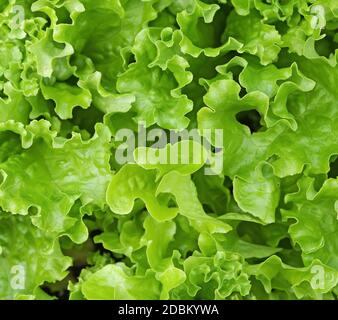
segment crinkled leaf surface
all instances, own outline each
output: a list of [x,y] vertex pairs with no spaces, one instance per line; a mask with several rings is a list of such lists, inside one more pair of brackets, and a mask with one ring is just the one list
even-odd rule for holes
[[[203,299],[336,299],[338,278],[338,177],[338,88],[338,4],[336,0],[99,0],[13,0],[0,2],[0,299]],[[154,129],[145,144],[140,140],[139,124],[150,130]],[[129,152],[126,164],[117,159],[127,142],[133,145],[123,150]],[[194,129],[195,137],[183,135],[183,129]],[[182,138],[172,141],[167,139],[173,132]],[[208,174],[218,158],[218,170]]]

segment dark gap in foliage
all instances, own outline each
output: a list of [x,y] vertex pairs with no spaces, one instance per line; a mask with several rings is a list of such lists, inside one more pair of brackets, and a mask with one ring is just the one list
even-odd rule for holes
[[219,285],[217,281],[213,279],[211,279],[207,282],[204,282],[201,286],[201,290],[200,290],[196,293],[195,298],[197,300],[214,300],[214,294],[215,290],[219,287]]
[[276,81],[276,84],[279,88],[285,81],[286,80],[279,79]]
[[[236,65],[231,67],[227,70],[230,71],[232,73],[232,77],[234,81],[238,84],[240,84],[239,78],[241,73],[242,73],[243,69],[243,67],[238,65]],[[239,95],[241,98],[245,96],[247,93],[245,88],[241,86],[241,89]],[[230,59],[229,60],[230,62]]]
[[186,250],[185,257],[186,258],[187,258],[193,255],[193,251],[192,250],[188,250],[187,252]]
[[302,251],[298,249],[296,244],[295,246],[290,249],[284,249],[281,251],[276,253],[277,256],[283,261],[288,261],[288,265],[289,265],[296,268],[300,268],[304,267],[304,264],[302,258]]
[[281,35],[285,35],[289,29],[289,28],[285,22],[283,21],[278,21],[275,23],[275,27],[279,34]]
[[[179,26],[176,19],[176,16],[173,14],[167,9],[163,10],[158,14],[158,15],[155,20],[149,22],[149,27],[159,27],[163,28],[170,27],[174,29],[179,29]],[[156,5],[155,3],[154,8]]]
[[266,161],[268,161],[266,162],[272,163],[278,160],[279,158],[280,160],[280,156],[276,154],[271,155]]
[[[227,185],[223,185],[225,180],[217,176],[205,176],[205,168],[201,168],[201,169],[192,175],[192,179],[195,185],[197,190],[198,198],[202,205],[205,212],[211,214],[221,215],[227,212],[230,199],[230,193]],[[232,185],[231,179],[229,184]]]
[[46,285],[42,285],[40,288],[46,293],[51,296],[54,296],[55,292],[54,294],[51,289],[48,285],[49,284],[44,284]]
[[73,75],[67,79],[66,83],[72,86],[77,86],[79,80],[80,79]]
[[283,220],[282,216],[281,211],[280,209],[282,208],[284,209],[283,205],[285,204],[281,203],[282,199],[281,201],[281,198],[285,198],[283,196],[279,198],[279,206],[276,210],[275,208],[275,221],[281,221]]
[[243,87],[241,87],[241,89],[239,93],[239,97],[242,98],[247,94],[247,92],[245,88]]
[[189,119],[191,119],[192,123],[190,123],[190,126],[192,126],[193,121],[196,121],[196,117],[197,113],[204,105],[203,101],[203,97],[207,92],[205,88],[201,85],[195,81],[193,81],[183,88],[182,89],[182,94],[186,95],[194,104],[194,108],[186,115]]
[[215,146],[211,145],[208,146],[210,150],[214,155],[216,153],[216,149]]
[[[51,27],[51,20],[49,16],[44,12],[40,11],[34,12],[32,12],[29,10],[33,17],[45,20],[45,22],[43,26],[42,25],[42,30],[45,30]],[[27,10],[25,10],[25,13],[29,11]],[[27,5],[29,6],[28,2]],[[27,7],[26,9],[28,9]]]
[[45,116],[41,115],[35,118],[33,119],[37,121],[43,120],[46,120]]
[[213,0],[201,0],[201,2],[208,4],[213,4],[216,2]]
[[262,231],[261,226],[257,225],[256,223],[244,221],[240,221],[237,227],[237,230],[238,236],[243,239],[241,240],[248,241],[255,244],[264,245],[264,238],[262,235]]
[[61,300],[68,301],[69,299],[69,294],[70,294],[68,290],[67,290],[65,291],[64,291],[63,295],[60,296],[59,300]]
[[89,266],[88,264],[84,264],[82,265],[76,265],[72,266],[68,269],[71,275],[72,275],[72,279],[77,280],[79,277],[83,269],[84,269]]
[[48,283],[46,282],[42,285],[40,287],[44,292],[53,297],[57,297],[60,300],[69,300],[69,297],[68,284],[70,280],[72,274],[68,274],[68,276],[64,278],[64,279],[60,281],[56,281],[55,283]]
[[232,59],[236,57],[244,57],[236,51],[234,50],[231,51],[227,52],[225,55],[225,61],[224,59],[223,64],[230,61]]
[[260,114],[254,109],[250,110],[244,111],[239,112],[236,116],[237,121],[242,124],[248,127],[249,128],[251,133],[258,132],[262,127],[261,123],[260,125],[261,118]]
[[[110,170],[114,172],[115,171],[119,171],[123,165],[117,162],[115,156],[111,156],[109,160],[109,162]],[[115,149],[112,147],[110,150],[111,154],[115,155]],[[127,155],[127,150],[124,150],[123,155],[125,158]]]
[[285,68],[290,67],[291,64],[290,61],[296,61],[296,59],[297,55],[288,52],[289,49],[287,48],[282,48],[278,56],[278,59],[275,63],[276,67],[281,68]]
[[[20,154],[24,151],[21,146],[21,139],[19,135],[9,131],[2,131],[4,132],[0,132],[0,162],[2,163],[8,160],[11,156],[16,154]],[[1,175],[0,173],[0,177],[4,178],[2,173]]]
[[0,98],[5,100],[9,98],[8,97],[4,92],[3,90],[0,90]]
[[0,185],[4,182],[5,178],[5,177],[4,173],[0,171]]
[[243,67],[239,66],[234,66],[230,68],[230,72],[231,71],[233,76],[233,80],[237,82],[237,83],[241,83],[239,81],[239,77],[242,71],[243,71]]
[[44,26],[43,25],[43,30],[45,30],[51,27],[51,18],[50,20],[49,16],[46,15],[44,18],[45,18],[46,22]]
[[[189,37],[196,46],[203,48],[216,48],[222,46],[223,42],[223,34],[225,30],[227,22],[227,18],[230,12],[227,5],[221,5],[219,10],[215,14],[212,23],[205,23],[203,16],[199,18],[197,23],[196,30],[190,30]],[[205,37],[206,34],[209,37]]]
[[89,233],[89,238],[92,239],[95,250],[96,251],[100,251],[98,252],[102,255],[106,253],[109,253],[107,254],[111,255],[111,251],[105,249],[102,243],[98,243],[94,242],[94,238],[99,235],[101,235],[103,231],[96,229],[98,230],[94,230]]
[[191,127],[194,123],[193,121],[196,117],[197,112],[204,106],[203,97],[207,92],[204,86],[199,83],[200,79],[212,79],[218,75],[216,67],[223,64],[228,60],[227,55],[223,54],[213,58],[207,57],[203,54],[200,54],[199,59],[187,58],[190,66],[188,70],[194,74],[193,81],[187,85],[182,89],[182,94],[186,95],[188,98],[194,102],[194,106],[193,110],[186,115],[191,119],[193,119],[190,125]]
[[33,205],[28,208],[28,213],[31,217],[37,215],[39,213],[39,209],[35,206]]
[[69,11],[63,6],[61,7],[55,7],[54,9],[58,18],[58,24],[72,24],[72,20],[70,16]]
[[208,213],[213,213],[213,210],[208,204],[204,204],[202,205],[205,212]]
[[95,133],[95,125],[98,123],[103,122],[103,119],[104,113],[92,106],[90,108],[86,109],[79,107],[74,108],[73,113],[73,123],[78,126],[80,127],[78,128],[85,130],[92,135]]
[[136,58],[134,54],[132,53],[131,52],[128,58],[128,65],[129,65],[136,62]]
[[337,178],[338,176],[338,155],[334,155],[330,157],[329,164],[330,168],[328,173],[327,174],[328,178]]
[[314,189],[314,190],[318,192],[322,187],[327,178],[327,175],[325,174],[316,174],[318,175],[313,175],[314,181],[313,185]]
[[[297,183],[301,176],[301,174],[297,174],[280,179],[280,189],[283,190],[283,194],[286,194],[295,193],[298,191],[298,187]],[[279,200],[279,207],[284,209],[287,210],[291,210],[293,205],[293,204],[289,202],[287,204],[285,201],[285,197],[281,196]],[[272,163],[280,158],[279,156],[274,154],[267,161],[270,163]],[[280,211],[278,210],[276,215],[280,216]]]
[[328,58],[333,54],[334,54],[336,49],[338,49],[338,43],[334,41],[334,36],[335,38],[336,31],[329,31],[325,32],[326,31],[322,32],[325,34],[326,32],[326,36],[322,39],[315,42],[315,48],[317,52],[320,56],[324,56]]
[[113,253],[110,251],[106,249],[105,248],[102,243],[94,243],[95,249],[95,251],[99,252],[102,255],[106,254],[107,256],[107,254],[111,257],[113,258]]
[[[130,267],[132,266],[132,264],[128,257],[127,257],[122,254],[118,253],[110,252],[109,256],[113,257],[115,263],[119,262],[123,262],[126,265]],[[105,255],[107,256],[107,252]]]
[[230,60],[233,56],[229,53],[225,54],[220,54],[219,56],[215,57],[208,57],[203,54],[200,55],[198,59],[195,59],[188,57],[188,61],[190,66],[188,70],[192,72],[194,75],[194,79],[192,80],[198,83],[201,78],[207,79],[211,79],[215,77],[218,73],[217,74],[216,68],[217,66],[222,65]]
[[229,190],[231,196],[233,196],[233,181],[229,178],[231,177],[225,176],[224,180],[223,185],[224,186]]
[[89,238],[93,239],[95,236],[102,234],[102,230],[98,229],[94,229],[96,230],[92,230],[89,234]]
[[60,43],[55,41],[53,42],[53,46],[54,46],[59,49],[63,49],[62,50],[64,49],[66,45],[64,43]]
[[68,269],[69,273],[68,274],[67,281],[77,282],[80,274],[82,270],[89,266],[88,259],[93,252],[95,252],[95,246],[91,237],[88,238],[84,243],[80,244],[75,244],[67,237],[65,236],[60,238],[60,243],[63,254],[72,258],[73,263]]
[[292,249],[292,245],[290,239],[288,238],[284,238],[280,240],[278,246],[279,247],[287,249]]
[[265,261],[267,259],[265,258],[247,258],[246,261],[250,264],[254,265],[259,264]]
[[[167,203],[168,208],[177,208],[177,205],[176,201],[172,198],[170,198],[168,204]],[[166,193],[161,193],[164,194]]]
[[125,257],[122,255],[116,254],[109,250],[104,247],[102,243],[98,243],[94,241],[95,236],[102,234],[102,230],[94,230],[90,232],[90,238],[93,239],[94,250],[95,252],[99,252],[101,255],[105,255],[110,257],[114,259],[116,263],[117,262],[124,261]]

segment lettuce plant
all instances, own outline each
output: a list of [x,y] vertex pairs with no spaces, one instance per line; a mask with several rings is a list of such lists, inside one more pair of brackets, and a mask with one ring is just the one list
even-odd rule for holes
[[[336,299],[338,294],[338,159],[338,69],[337,60],[338,38],[338,0],[0,0],[0,299],[7,299],[285,299]],[[195,130],[205,145],[188,138],[156,148],[148,142],[140,143],[140,122],[148,130],[167,133]],[[186,161],[176,163],[158,161],[158,153],[172,154],[179,149]],[[221,154],[221,169],[207,175],[206,170]],[[121,163],[117,156],[127,144],[128,161]],[[189,147],[201,154],[199,161],[192,161]],[[122,140],[120,133],[129,132]]]

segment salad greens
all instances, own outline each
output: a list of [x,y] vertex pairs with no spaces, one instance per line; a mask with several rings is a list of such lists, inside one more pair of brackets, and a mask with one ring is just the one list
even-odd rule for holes
[[[337,0],[0,0],[0,299],[336,299],[338,294],[338,11]],[[166,132],[195,129],[211,147],[209,151],[190,140],[166,145],[163,151],[168,154],[193,147],[202,155],[197,163],[192,161],[189,153],[185,163],[159,163],[153,147],[138,143],[140,122],[147,128]],[[135,135],[132,160],[121,164],[116,156],[127,141],[119,138],[120,131],[129,132],[127,140]],[[221,171],[207,175],[205,169],[216,154],[222,154]],[[221,137],[206,132],[221,131]]]

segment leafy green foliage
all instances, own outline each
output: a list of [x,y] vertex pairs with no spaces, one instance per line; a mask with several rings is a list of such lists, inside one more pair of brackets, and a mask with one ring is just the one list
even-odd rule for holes
[[[334,0],[78,0],[2,0],[0,4],[0,299],[336,299],[338,290],[338,138],[338,2]],[[210,153],[200,143],[184,140],[163,146],[161,152],[167,156],[179,148],[184,163],[162,163],[156,160],[161,151],[135,141],[134,162],[120,165],[114,157],[122,143],[116,132],[123,127],[136,134],[140,120],[149,129],[195,129],[214,147]],[[214,175],[205,175],[209,154],[216,154],[218,149],[223,151],[222,170]],[[203,129],[222,129],[222,139],[206,135]],[[201,155],[199,161],[193,162],[190,146]]]

